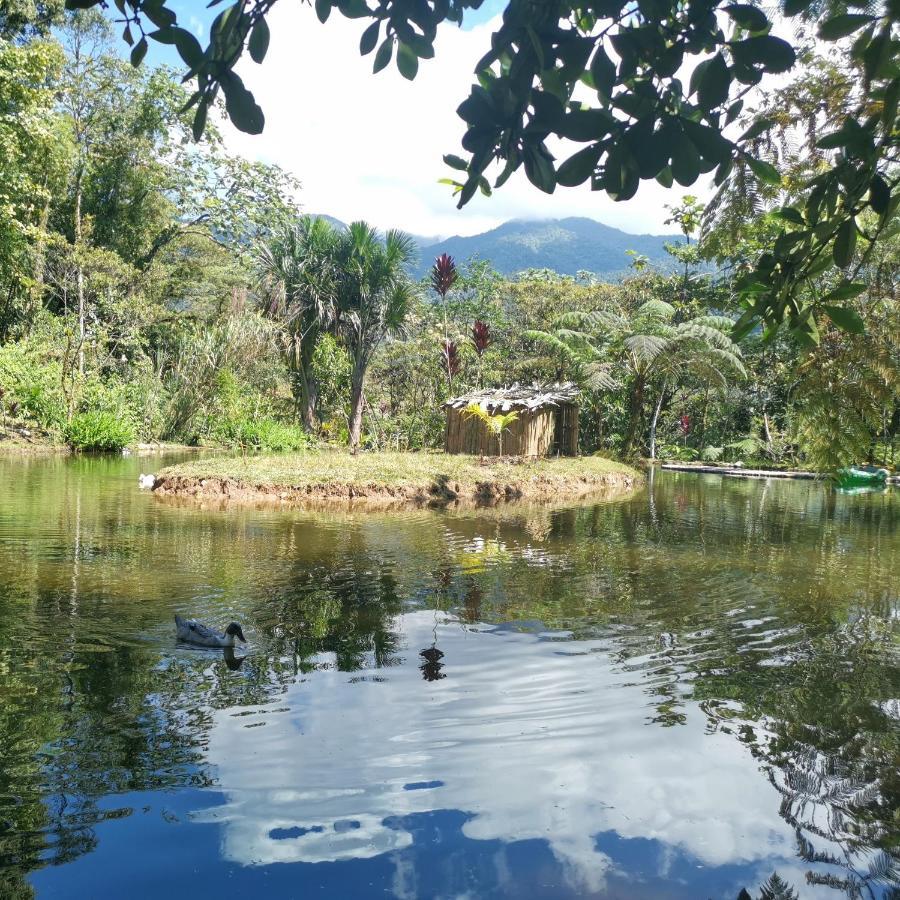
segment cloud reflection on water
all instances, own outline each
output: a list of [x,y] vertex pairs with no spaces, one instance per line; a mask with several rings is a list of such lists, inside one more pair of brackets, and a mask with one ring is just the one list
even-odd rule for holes
[[[228,802],[197,817],[223,823],[223,857],[243,865],[364,859],[409,847],[412,837],[399,820],[435,810],[461,810],[470,816],[461,829],[467,838],[483,841],[547,840],[570,888],[598,892],[616,864],[598,846],[598,834],[614,832],[623,839],[651,839],[707,868],[793,859],[794,834],[778,814],[779,799],[748,750],[730,735],[705,733],[705,716],[692,704],[687,705],[687,727],[662,728],[649,722],[653,704],[639,675],[621,671],[600,642],[560,642],[505,629],[469,628],[444,617],[436,632],[447,677],[435,682],[422,681],[417,650],[433,643],[434,614],[422,611],[401,616],[398,626],[405,637],[404,664],[383,673],[385,681],[351,681],[349,674],[328,667],[313,674],[314,684],[295,682],[277,702],[291,711],[267,714],[265,705],[257,708],[264,727],[246,728],[247,720],[223,710],[217,713],[209,742],[209,757]],[[408,791],[411,782],[436,786]]]

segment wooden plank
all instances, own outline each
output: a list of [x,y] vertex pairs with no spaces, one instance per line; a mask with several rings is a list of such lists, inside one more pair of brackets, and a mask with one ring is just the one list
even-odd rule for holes
[[667,470],[708,474],[715,474],[733,477],[774,478],[797,479],[815,479],[823,477],[814,472],[799,470],[770,470],[735,468],[687,464],[663,463],[659,468]]

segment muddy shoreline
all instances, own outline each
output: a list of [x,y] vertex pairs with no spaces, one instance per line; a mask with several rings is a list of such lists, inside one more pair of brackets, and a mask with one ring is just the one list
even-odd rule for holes
[[579,477],[550,475],[519,479],[466,482],[442,479],[426,484],[342,483],[337,482],[300,484],[256,483],[238,478],[211,476],[206,477],[161,473],[152,489],[155,496],[166,499],[184,499],[202,503],[320,507],[325,506],[347,506],[380,510],[403,507],[489,506],[520,501],[552,503],[595,496],[599,499],[629,492],[643,481],[637,473],[612,472],[608,473],[588,473]]

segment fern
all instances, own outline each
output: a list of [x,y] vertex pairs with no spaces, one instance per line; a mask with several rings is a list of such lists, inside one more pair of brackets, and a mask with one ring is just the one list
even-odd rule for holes
[[790,885],[778,876],[777,871],[773,873],[762,886],[759,900],[799,900],[798,895]]

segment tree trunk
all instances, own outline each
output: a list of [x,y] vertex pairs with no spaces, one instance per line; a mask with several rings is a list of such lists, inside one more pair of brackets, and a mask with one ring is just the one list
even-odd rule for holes
[[705,443],[708,406],[710,389],[708,382],[705,389],[702,411],[700,432],[699,437],[699,449],[702,450]]
[[655,407],[650,427],[649,451],[651,460],[655,460],[656,456],[656,437],[658,420],[664,400],[667,389],[667,382],[664,382],[658,401]]
[[317,386],[313,380],[307,376],[306,370],[302,368],[296,373],[299,390],[299,411],[302,425],[305,431],[312,433],[316,430],[316,408],[318,396]]
[[304,430],[310,433],[314,432],[316,428],[316,411],[318,400],[318,386],[311,373],[312,367],[312,351],[303,346],[303,342],[293,338],[288,356],[289,367],[294,371],[294,392],[297,408]]
[[645,377],[637,374],[630,400],[630,414],[628,427],[623,445],[623,456],[627,457],[631,455],[637,433],[643,407],[645,383]]
[[30,333],[43,300],[45,274],[46,268],[46,244],[47,228],[49,220],[50,205],[49,201],[44,204],[41,214],[35,244],[33,274],[33,281],[29,291],[29,305],[27,329]]
[[74,224],[77,298],[79,343],[78,348],[78,370],[80,376],[84,374],[85,308],[84,274],[81,256],[82,230],[82,216],[81,212],[83,172],[79,169],[76,179],[75,190],[75,219]]
[[763,420],[766,443],[766,451],[770,458],[774,459],[774,444],[771,432],[769,418],[766,410],[764,408],[764,416]]
[[364,404],[364,398],[363,394],[366,371],[365,361],[356,361],[351,376],[351,407],[349,427],[349,442],[351,451],[355,453],[358,449],[360,442]]

